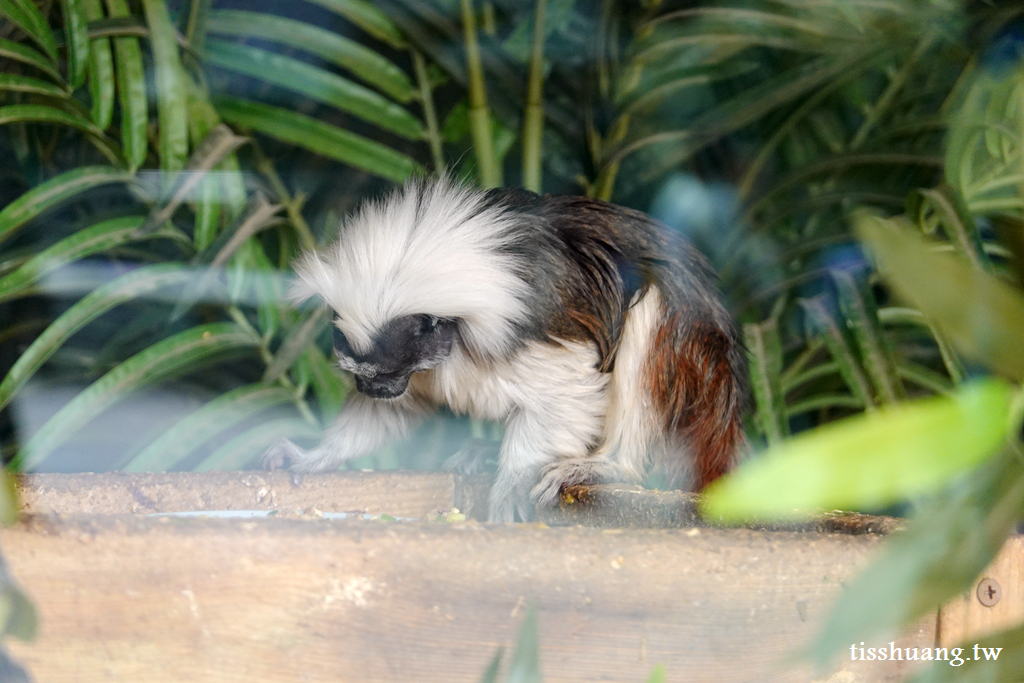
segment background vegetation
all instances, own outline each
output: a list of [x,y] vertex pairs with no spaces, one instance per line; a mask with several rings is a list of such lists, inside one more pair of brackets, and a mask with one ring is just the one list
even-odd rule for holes
[[[685,234],[708,254],[744,327],[755,397],[750,427],[752,440],[779,447],[729,485],[772,494],[746,497],[723,489],[716,513],[742,515],[813,506],[872,507],[910,500],[926,512],[875,572],[905,572],[874,602],[862,601],[871,582],[858,587],[818,650],[821,657],[869,626],[896,627],[968,585],[1021,515],[1020,383],[1024,378],[1024,222],[1022,9],[1016,0],[755,0],[708,3],[545,0],[319,0],[281,4],[194,0],[0,0],[0,445],[11,468],[53,470],[244,468],[275,439],[314,440],[339,409],[349,386],[331,369],[327,316],[279,304],[287,266],[298,252],[331,238],[339,217],[364,197],[420,172],[448,170],[486,186],[521,185],[540,191],[584,193],[643,209]],[[439,421],[412,439],[352,466],[435,468],[464,436],[495,437],[484,425]],[[806,442],[788,435],[864,413],[865,417],[810,432]],[[810,470],[834,473],[823,480],[802,476]],[[807,467],[824,457],[830,468]]]

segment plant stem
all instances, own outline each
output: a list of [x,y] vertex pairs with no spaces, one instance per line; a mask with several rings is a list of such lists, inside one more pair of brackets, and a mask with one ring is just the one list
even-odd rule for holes
[[537,0],[536,4],[532,51],[523,128],[523,185],[526,189],[540,193],[542,185],[542,165],[541,161],[544,119],[543,101],[544,65],[544,57],[546,0]]
[[502,184],[500,170],[494,156],[490,117],[476,28],[476,21],[471,0],[461,0],[461,7],[465,40],[470,110],[469,121],[479,168],[479,177],[481,185],[487,188],[497,187]]
[[427,137],[431,150],[435,172],[439,175],[444,174],[445,166],[443,151],[443,143],[439,127],[425,59],[419,50],[411,50],[415,72],[420,91],[420,97],[427,129]]
[[267,179],[278,198],[280,203],[285,207],[289,220],[295,229],[301,245],[304,250],[313,250],[316,246],[316,241],[310,229],[301,212],[302,204],[305,198],[301,196],[292,196],[278,174],[271,160],[265,156],[260,146],[253,139],[252,146],[257,156],[256,167]]

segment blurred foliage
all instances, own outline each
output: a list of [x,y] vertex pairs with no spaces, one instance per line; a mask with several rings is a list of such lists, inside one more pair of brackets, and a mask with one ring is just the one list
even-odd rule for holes
[[[23,469],[202,469],[243,467],[280,436],[313,442],[342,405],[348,386],[331,368],[326,314],[282,305],[283,274],[297,253],[333,237],[339,217],[365,196],[421,172],[448,171],[486,186],[521,185],[552,192],[581,192],[645,210],[694,241],[714,262],[741,321],[750,356],[754,406],[750,438],[771,445],[768,456],[721,488],[715,512],[742,516],[818,506],[869,507],[909,498],[919,503],[920,519],[848,593],[838,618],[822,636],[820,658],[870,627],[896,627],[963,589],[991,557],[1021,511],[1020,434],[1024,265],[1024,76],[1024,10],[1016,0],[736,0],[712,3],[545,0],[332,0],[258,5],[237,0],[0,0],[0,210],[0,435],[6,460]],[[416,436],[416,449],[398,445],[351,466],[435,466],[455,434],[487,437],[485,426],[435,423]],[[791,434],[863,413],[862,417],[788,440]],[[1001,380],[966,381],[987,372]]]
[[[1024,516],[1024,390],[1024,277],[1024,224],[1020,215],[1024,204],[1024,137],[1024,67],[1016,61],[996,71],[979,71],[958,97],[949,116],[944,181],[935,190],[910,192],[904,214],[886,217],[855,207],[848,217],[888,286],[950,349],[998,378],[961,384],[949,397],[920,399],[827,425],[771,447],[761,458],[708,490],[707,513],[727,519],[754,517],[783,518],[811,514],[817,508],[865,509],[908,498],[917,504],[914,523],[890,542],[880,558],[845,588],[811,653],[822,664],[853,642],[867,641],[910,625],[921,616],[968,590]],[[1017,626],[988,638],[1005,647],[998,666],[973,664],[957,674],[930,667],[913,680],[1020,680],[1024,644]],[[994,224],[1001,243],[983,241],[979,224]]]
[[[505,677],[501,679],[508,683],[543,683],[543,678],[540,671],[538,614],[536,606],[531,606],[524,617],[518,633],[515,649],[510,659]],[[498,683],[505,648],[499,647],[480,679],[480,683]],[[652,670],[646,683],[665,683],[665,669],[663,665],[657,665]]]

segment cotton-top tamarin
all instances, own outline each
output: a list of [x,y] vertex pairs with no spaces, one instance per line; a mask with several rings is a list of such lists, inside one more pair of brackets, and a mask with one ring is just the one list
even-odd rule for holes
[[455,412],[505,423],[505,433],[490,499],[490,520],[529,519],[532,502],[551,505],[563,487],[583,483],[641,480],[653,464],[698,491],[729,469],[743,441],[741,414],[744,401],[745,356],[733,322],[717,296],[710,267],[701,255],[664,226],[635,211],[580,196],[539,195],[516,189],[482,191],[442,179],[413,181],[382,200],[368,202],[343,224],[337,242],[303,256],[296,264],[296,299],[318,296],[333,310],[334,346],[340,368],[353,373],[358,394],[350,396],[319,447],[306,451],[285,440],[268,450],[263,464],[304,473],[330,470],[408,432],[424,416],[443,403]]

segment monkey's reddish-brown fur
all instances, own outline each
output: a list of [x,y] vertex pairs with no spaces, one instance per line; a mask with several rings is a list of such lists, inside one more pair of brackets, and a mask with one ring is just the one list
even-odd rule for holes
[[[733,342],[724,331],[713,325],[699,322],[691,326],[687,335],[681,339],[679,319],[683,311],[664,316],[654,339],[645,377],[666,432],[679,440],[680,446],[689,450],[691,457],[689,464],[691,488],[700,491],[731,468],[743,439],[742,420],[742,396],[736,382],[729,355]],[[671,472],[679,478],[687,468],[686,459],[678,459],[679,472]]]

